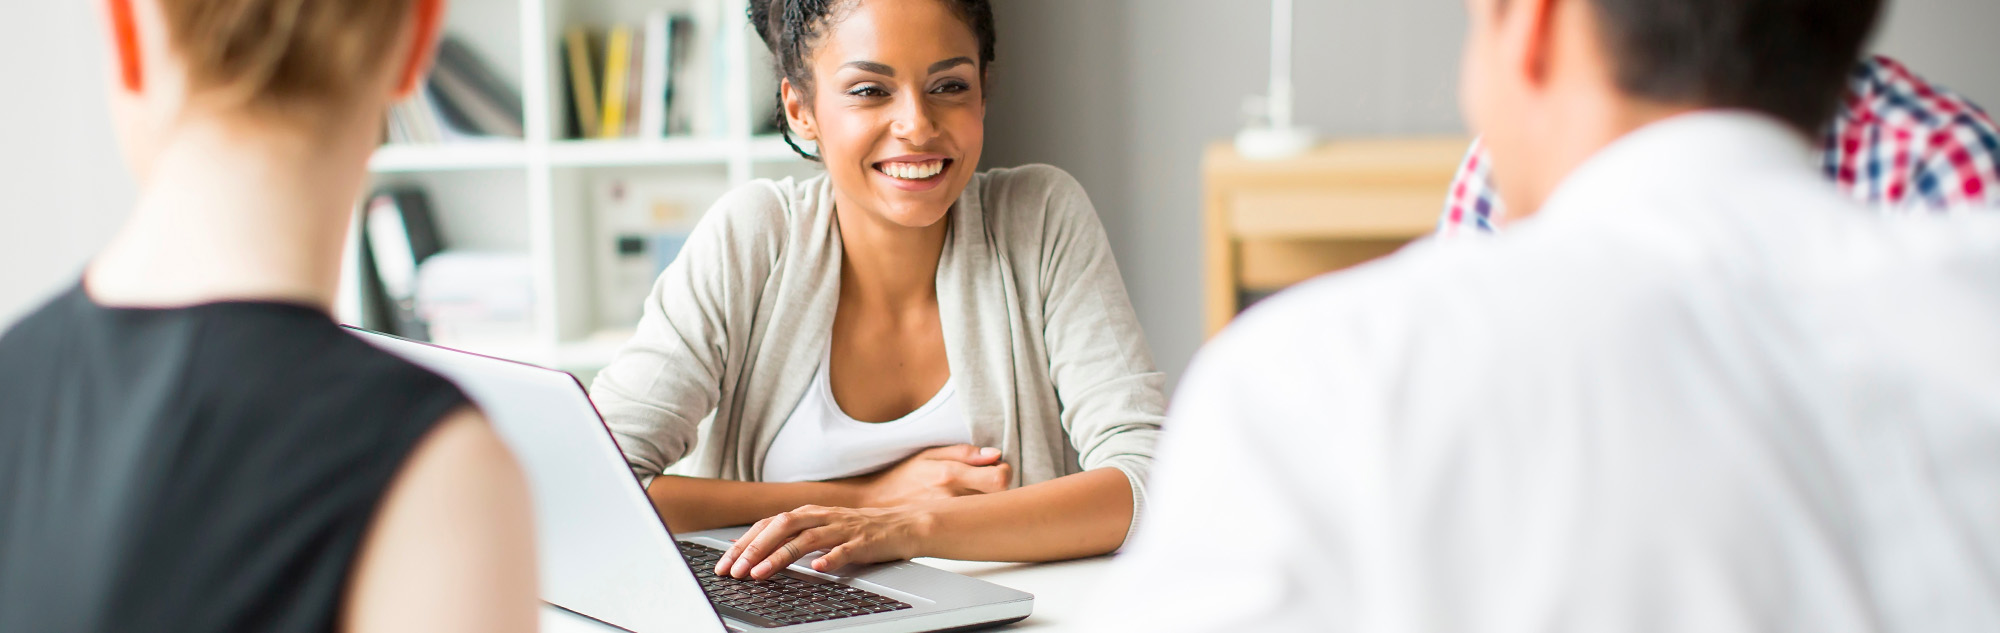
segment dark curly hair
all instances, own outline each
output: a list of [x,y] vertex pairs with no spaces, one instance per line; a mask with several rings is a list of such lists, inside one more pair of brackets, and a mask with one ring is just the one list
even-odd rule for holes
[[[839,13],[861,0],[750,0],[749,20],[772,53],[780,80],[788,80],[805,94],[810,103],[812,76],[808,61],[826,27],[840,19]],[[995,29],[990,0],[937,0],[946,4],[973,31],[979,46],[979,66],[982,76],[995,57]],[[782,107],[774,114],[778,129],[788,145],[805,158],[815,161],[821,160],[803,149],[790,137],[790,127]],[[779,101],[782,105],[782,83],[779,88]]]

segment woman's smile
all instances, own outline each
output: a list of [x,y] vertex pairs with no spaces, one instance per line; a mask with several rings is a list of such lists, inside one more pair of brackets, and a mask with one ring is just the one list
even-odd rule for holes
[[917,192],[932,190],[945,182],[950,169],[956,161],[941,155],[924,154],[903,156],[877,162],[871,166],[877,177],[885,181],[892,186],[904,191]]

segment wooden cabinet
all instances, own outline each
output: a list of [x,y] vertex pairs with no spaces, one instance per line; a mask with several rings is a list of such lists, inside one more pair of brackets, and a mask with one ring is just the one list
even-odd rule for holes
[[1243,158],[1227,142],[1209,146],[1204,158],[1205,310],[1206,334],[1213,337],[1239,312],[1247,300],[1330,271],[1341,269],[1385,255],[1434,230],[1452,178],[1471,141],[1464,138],[1347,140],[1326,144],[1298,157],[1268,161]]

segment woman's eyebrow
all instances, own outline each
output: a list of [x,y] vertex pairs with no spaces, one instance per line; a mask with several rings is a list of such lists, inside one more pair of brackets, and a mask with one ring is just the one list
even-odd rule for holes
[[945,60],[932,64],[928,70],[928,74],[933,74],[962,65],[970,65],[975,62],[969,57],[962,56]]
[[867,72],[892,77],[896,75],[895,71],[891,66],[879,62],[869,61],[853,61],[842,65],[843,68],[854,68]]
[[[853,68],[867,72],[892,77],[897,76],[894,68],[886,64],[872,61],[852,61],[842,65],[842,68]],[[962,56],[937,62],[930,66],[927,74],[933,74],[962,65],[970,65],[975,62],[969,57]]]

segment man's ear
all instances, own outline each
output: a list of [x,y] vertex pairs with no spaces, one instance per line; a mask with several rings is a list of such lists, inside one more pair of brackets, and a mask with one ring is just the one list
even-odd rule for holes
[[802,139],[817,141],[816,122],[813,120],[811,110],[806,103],[805,95],[789,78],[781,81],[781,95],[786,118],[794,136]]
[[138,93],[143,87],[142,55],[132,0],[105,0],[106,16],[110,21],[113,42],[123,88],[129,92]]
[[413,33],[414,40],[409,48],[408,56],[404,61],[394,97],[399,101],[407,99],[415,93],[421,85],[438,42],[446,0],[414,0]]

